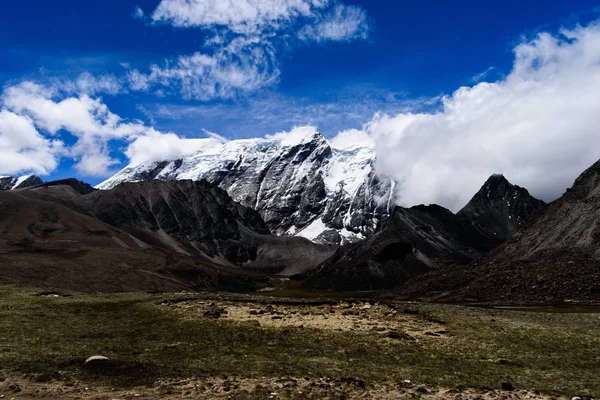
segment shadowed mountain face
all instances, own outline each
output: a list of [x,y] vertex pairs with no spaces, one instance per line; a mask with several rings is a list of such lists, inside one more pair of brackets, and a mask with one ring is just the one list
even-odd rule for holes
[[496,238],[499,243],[503,242],[514,234],[527,219],[545,206],[545,202],[532,197],[526,189],[513,185],[502,175],[493,175],[467,205],[458,213],[459,217],[469,220],[481,231],[492,238]]
[[332,251],[302,238],[276,238],[271,235],[259,214],[232,201],[225,192],[204,182],[181,181],[177,182],[151,182],[121,185],[110,191],[95,191],[74,179],[37,186],[27,190],[0,193],[0,281],[29,284],[85,291],[110,291],[147,290],[168,291],[186,289],[250,290],[256,287],[256,281],[273,273],[286,271],[291,274],[323,261]]
[[340,248],[332,258],[308,275],[306,285],[312,288],[339,290],[343,291],[391,289],[405,282],[412,277],[453,264],[466,264],[490,246],[490,239],[484,236],[467,221],[461,219],[448,210],[438,206],[418,206],[409,209],[397,207],[383,229],[367,241]]
[[523,303],[538,303],[561,302],[567,300],[591,300],[600,301],[600,160],[580,176],[571,188],[560,198],[539,212],[520,229],[511,239],[488,255],[467,267],[422,277],[409,285],[405,292],[442,294],[447,298]]
[[265,235],[269,234],[268,228],[258,213],[233,202],[224,191],[203,181],[197,182],[190,181],[168,182],[156,181],[121,185],[110,191],[99,191],[77,199],[76,204],[101,221],[124,230],[144,241],[157,245],[169,247],[183,255],[204,254],[213,257],[219,255],[236,264],[250,261],[256,258],[256,248],[232,245],[241,239],[240,227],[244,226],[255,233]]
[[389,220],[378,233],[366,241],[339,249],[334,256],[305,277],[307,286],[314,288],[340,290],[376,290],[393,288],[406,283],[409,279],[428,273],[467,264],[494,248],[515,232],[521,223],[545,204],[531,197],[526,190],[512,185],[501,176],[492,176],[464,210],[456,215],[437,205],[406,208],[397,207]]

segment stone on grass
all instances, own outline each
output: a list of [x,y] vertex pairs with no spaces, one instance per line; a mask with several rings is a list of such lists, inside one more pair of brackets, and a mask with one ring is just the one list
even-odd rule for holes
[[99,365],[107,362],[111,360],[110,359],[104,356],[92,356],[85,361],[85,365]]

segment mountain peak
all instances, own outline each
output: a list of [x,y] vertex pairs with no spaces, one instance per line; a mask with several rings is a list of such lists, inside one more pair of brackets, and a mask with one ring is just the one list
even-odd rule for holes
[[492,191],[493,192],[505,190],[509,188],[513,188],[515,186],[509,182],[503,174],[492,174],[488,179],[483,186],[481,190],[487,189],[488,192]]
[[493,174],[488,178],[487,183],[498,182],[509,182],[503,174],[499,173],[494,173],[496,174]]
[[545,206],[544,202],[531,196],[527,190],[511,183],[502,174],[493,174],[466,206],[457,215],[469,220],[482,231],[501,241],[505,240],[516,232],[522,223],[537,211]]

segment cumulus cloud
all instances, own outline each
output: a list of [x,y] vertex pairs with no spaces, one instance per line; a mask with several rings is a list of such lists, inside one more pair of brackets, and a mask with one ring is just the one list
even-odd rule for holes
[[375,143],[374,139],[366,132],[362,130],[354,129],[343,131],[329,141],[333,148],[342,149],[350,149],[360,147],[374,147]]
[[398,183],[398,193],[401,205],[437,203],[456,211],[463,206],[492,173],[502,173],[512,182],[528,188],[535,195],[549,201],[558,197],[582,171],[600,158],[600,129],[598,123],[600,83],[600,23],[596,22],[588,26],[563,31],[557,36],[544,33],[517,46],[512,71],[502,80],[461,88],[442,100],[442,109],[435,113],[403,113],[396,115],[378,115],[364,127],[364,132],[375,140],[379,173],[394,178]]
[[0,172],[9,175],[16,175],[25,172],[33,172],[41,175],[46,174],[54,170],[58,164],[58,160],[63,149],[63,143],[58,140],[49,140],[45,138],[38,132],[33,123],[29,118],[11,112],[3,108],[0,112]]
[[[0,174],[10,174],[21,172],[35,172],[42,175],[50,173],[56,169],[60,157],[67,157],[76,161],[74,168],[83,175],[106,177],[112,172],[114,167],[121,163],[117,149],[121,149],[131,164],[138,164],[150,161],[172,160],[188,156],[208,145],[220,145],[226,140],[213,132],[205,132],[210,139],[189,139],[180,137],[173,133],[163,133],[138,121],[128,121],[113,113],[109,109],[99,98],[92,98],[84,94],[77,97],[65,97],[53,87],[43,86],[33,82],[26,81],[18,85],[7,87],[0,98],[2,105],[7,108],[0,111]],[[73,135],[76,140],[69,146],[65,146],[62,139],[66,135]]]
[[117,115],[112,113],[100,99],[95,99],[83,94],[78,97],[68,97],[62,100],[54,100],[56,93],[51,89],[32,82],[27,81],[15,86],[8,87],[2,97],[3,104],[15,112],[28,115],[34,120],[36,124],[52,134],[64,129],[78,136],[92,135],[113,138],[122,138],[143,132],[146,128],[140,123],[125,122]]
[[77,97],[68,97],[61,100],[54,100],[57,95],[56,90],[31,82],[24,82],[18,85],[6,88],[2,96],[2,104],[14,114],[26,119],[49,135],[57,135],[61,131],[67,131],[78,139],[68,150],[68,154],[77,160],[76,169],[82,173],[91,176],[103,176],[107,174],[109,167],[120,162],[110,157],[107,145],[112,140],[127,140],[145,134],[149,129],[139,122],[128,122],[123,120],[117,115],[112,113],[105,104],[84,94]]

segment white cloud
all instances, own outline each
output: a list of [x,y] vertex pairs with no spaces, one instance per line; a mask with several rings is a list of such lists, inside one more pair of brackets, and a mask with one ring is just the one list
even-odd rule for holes
[[511,73],[500,81],[461,88],[443,99],[443,109],[436,113],[422,114],[403,113],[394,116],[379,115],[363,128],[376,142],[379,172],[397,180],[401,204],[439,203],[455,211],[461,208],[492,173],[503,173],[512,182],[528,188],[535,195],[549,201],[559,196],[582,171],[600,158],[600,129],[598,123],[600,108],[600,23],[594,23],[588,26],[562,32],[558,37],[543,33],[533,40],[525,42],[515,48],[515,61]]
[[84,94],[77,97],[70,97],[59,100],[54,100],[57,94],[55,89],[42,86],[32,82],[24,82],[19,85],[6,88],[2,96],[2,103],[14,113],[21,115],[31,121],[40,129],[51,135],[58,135],[60,131],[65,130],[77,137],[77,141],[69,150],[69,155],[77,160],[76,168],[82,173],[92,176],[104,176],[109,173],[108,168],[120,161],[110,157],[107,148],[108,142],[112,140],[128,140],[146,133],[148,128],[141,123],[124,121],[117,115],[112,113],[105,104]]
[[173,160],[191,155],[210,144],[217,145],[222,145],[221,141],[213,138],[207,139],[191,139],[183,138],[173,133],[163,133],[150,129],[144,136],[140,136],[131,143],[126,150],[126,154],[132,165],[138,165],[145,162]]
[[367,38],[369,30],[365,10],[355,6],[347,6],[335,0],[162,0],[152,14],[153,22],[170,24],[177,27],[190,28],[195,27],[208,32],[209,37],[204,43],[205,50],[181,56],[175,60],[166,60],[164,65],[152,64],[149,74],[138,70],[131,70],[127,76],[131,90],[147,91],[156,86],[162,87],[153,93],[172,94],[178,90],[184,97],[200,100],[227,99],[247,94],[278,83],[280,73],[278,61],[279,53],[287,51],[294,40],[336,41],[347,41]]
[[162,0],[152,15],[152,19],[156,22],[166,22],[178,27],[201,27],[205,28],[224,27],[236,33],[256,33],[267,28],[272,28],[283,23],[288,23],[295,18],[302,16],[307,17],[312,15],[314,11],[322,8],[329,4],[329,0]]
[[87,72],[81,74],[73,81],[68,80],[60,82],[55,82],[57,89],[70,93],[93,95],[100,93],[106,93],[112,95],[116,95],[124,91],[123,85],[120,79],[113,75],[107,74],[95,76]]
[[173,63],[168,63],[163,67],[152,65],[149,74],[144,74],[136,70],[130,71],[128,77],[131,89],[147,91],[152,86],[160,86],[165,90],[172,91],[179,91],[184,98],[201,100],[224,99],[236,97],[241,93],[249,93],[271,85],[277,82],[280,74],[275,55],[275,50],[260,37],[240,37],[234,39],[225,46],[218,49],[211,55],[197,52],[192,55],[181,56]]
[[223,144],[229,142],[230,140],[223,136],[218,134],[219,133],[212,132],[205,129],[203,129],[203,131],[208,138],[216,140]]
[[98,99],[94,99],[84,94],[77,97],[69,97],[59,101],[54,100],[56,93],[51,89],[32,82],[27,81],[15,86],[7,87],[2,97],[3,104],[15,112],[28,115],[33,119],[38,126],[52,134],[64,129],[78,136],[84,136],[88,135],[112,138],[123,138],[143,132],[146,128],[139,123],[124,122],[118,115],[111,113],[107,106]]
[[[225,139],[213,133],[207,132],[211,139],[190,139],[182,138],[172,133],[163,133],[136,121],[127,121],[115,114],[99,99],[86,96],[61,98],[61,93],[52,87],[46,87],[33,82],[26,81],[16,86],[7,87],[1,97],[2,104],[9,109],[0,111],[0,173],[5,174],[28,171],[44,174],[50,173],[56,168],[58,155],[68,157],[76,161],[74,167],[78,172],[87,176],[106,176],[112,173],[111,169],[122,162],[112,154],[111,149],[126,148],[124,153],[133,164],[149,161],[172,160],[190,155],[208,144],[221,144]],[[42,135],[62,137],[67,133],[76,137],[76,141],[66,149],[61,140],[50,140]]]
[[349,129],[351,130],[342,131],[329,141],[333,148],[342,149],[350,149],[358,147],[375,147],[375,142],[371,136],[366,132],[361,130],[355,129]]
[[56,169],[60,155],[63,149],[63,142],[56,140],[49,140],[43,137],[36,129],[33,123],[29,118],[16,114],[4,109],[0,110],[0,173],[10,175],[15,175],[27,172],[33,172],[41,175],[46,174]]
[[366,39],[370,30],[365,11],[359,7],[351,6],[344,6],[338,4],[316,24],[310,24],[301,29],[299,33],[299,37],[304,40],[329,41],[348,41],[358,39]]
[[484,71],[476,75],[471,79],[472,83],[478,83],[486,79],[496,68],[494,67],[489,67]]
[[303,126],[299,127],[295,127],[290,131],[285,131],[279,132],[271,135],[267,135],[264,137],[268,140],[273,140],[280,141],[283,146],[295,146],[299,144],[304,143],[311,140],[315,135],[319,133],[316,127],[310,126]]
[[133,17],[137,19],[142,19],[144,18],[145,14],[142,8],[138,6],[134,9]]

